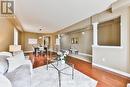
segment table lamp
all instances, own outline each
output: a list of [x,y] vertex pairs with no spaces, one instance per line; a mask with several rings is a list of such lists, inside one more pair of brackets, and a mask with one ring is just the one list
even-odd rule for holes
[[14,52],[15,53],[19,51],[21,51],[21,45],[10,45],[9,47],[9,51],[13,53],[14,56]]

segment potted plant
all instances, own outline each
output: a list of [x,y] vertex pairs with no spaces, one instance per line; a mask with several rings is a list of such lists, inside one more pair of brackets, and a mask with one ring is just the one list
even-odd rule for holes
[[60,59],[62,59],[62,63],[66,63],[67,59],[68,54],[69,56],[69,51],[65,51],[63,54],[62,58]]

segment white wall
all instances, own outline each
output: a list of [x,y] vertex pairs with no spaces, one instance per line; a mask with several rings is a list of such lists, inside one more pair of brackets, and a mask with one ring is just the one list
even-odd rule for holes
[[70,43],[71,43],[69,34],[64,34],[61,38],[61,49],[66,49],[64,50],[70,49],[71,45]]
[[[70,49],[70,47],[73,49],[75,49],[79,51],[81,53],[88,54],[92,54],[92,47],[91,47],[93,40],[92,42],[93,38],[93,33],[92,29],[86,29],[82,31],[79,30],[77,33],[76,31],[70,32],[66,34],[63,35],[61,39],[61,48],[64,49]],[[71,41],[72,38],[78,38],[78,44],[72,44]],[[84,32],[84,34],[81,33]]]
[[112,13],[106,12],[104,12],[100,14],[94,16],[93,21],[94,22],[101,22],[109,20],[115,18],[119,16],[121,16],[121,47],[115,47],[103,46],[105,47],[101,46],[93,46],[93,63],[103,66],[108,67],[113,69],[118,70],[125,72],[130,73],[129,69],[128,71],[129,66],[128,65],[130,62],[130,60],[128,63],[129,58],[128,53],[128,46],[129,42],[128,39],[129,31],[128,33],[129,27],[129,16],[130,16],[129,12],[129,8],[128,7],[126,8],[127,7],[123,8],[125,7],[114,10]]
[[117,47],[111,46],[113,47],[99,46],[93,46],[93,63],[94,63],[104,66],[118,70],[126,72],[128,72],[127,69],[127,58],[124,58],[124,48],[122,47]]
[[[125,72],[130,73],[130,8],[128,7],[130,4],[130,0],[119,0],[119,2],[113,4],[112,7],[113,12],[112,13],[108,11],[105,11],[96,15],[95,14],[92,18],[92,22],[94,23],[98,22],[100,23],[102,22],[111,20],[115,18],[121,17],[121,25],[120,23],[121,29],[121,46],[112,47],[104,46],[93,46],[93,63],[106,67]],[[58,32],[58,33],[67,32],[78,29],[88,26],[91,24],[90,18],[87,19],[66,28],[63,30]],[[104,60],[106,61],[103,61]]]

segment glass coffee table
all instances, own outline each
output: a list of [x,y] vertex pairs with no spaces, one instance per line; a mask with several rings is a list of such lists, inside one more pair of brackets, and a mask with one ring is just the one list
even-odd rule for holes
[[[62,63],[62,60],[60,60],[58,61],[49,63],[49,65],[47,62],[47,71],[49,68],[53,68],[57,70],[58,77],[58,81],[59,87],[62,87],[61,80],[61,76],[62,74],[66,75],[70,75],[72,78],[73,81],[74,77],[74,64],[64,63]],[[71,71],[69,72],[64,72],[66,69],[70,68],[71,68]]]

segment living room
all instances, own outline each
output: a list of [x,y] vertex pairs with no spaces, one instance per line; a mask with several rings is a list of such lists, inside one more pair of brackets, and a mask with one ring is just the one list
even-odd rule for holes
[[[99,1],[95,0],[61,1],[57,0],[57,1],[44,0],[46,1],[18,0],[6,1],[0,0],[0,8],[1,12],[0,17],[0,79],[0,87],[23,87],[23,83],[25,87],[44,87],[42,86],[51,87],[113,87],[130,87],[130,43],[130,23],[130,7],[130,0],[117,0]],[[8,10],[3,9],[5,5],[14,6],[12,13],[8,13]]]

